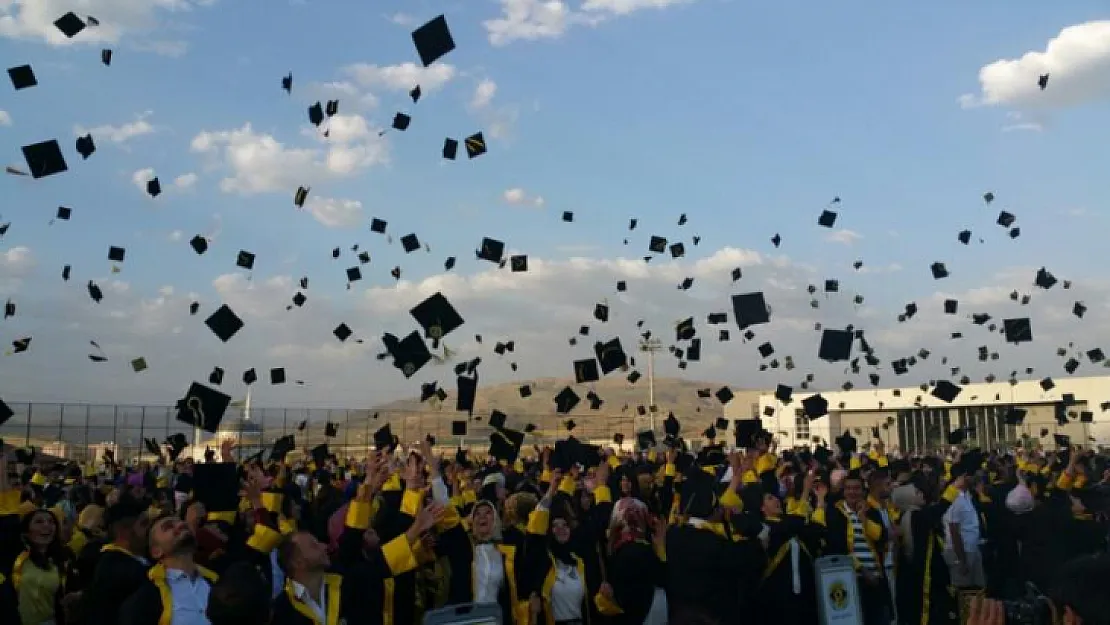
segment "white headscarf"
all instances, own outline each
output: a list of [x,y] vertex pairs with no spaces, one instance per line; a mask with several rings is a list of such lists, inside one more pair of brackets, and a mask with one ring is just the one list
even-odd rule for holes
[[473,528],[474,514],[481,507],[489,507],[493,515],[493,526],[490,540],[494,542],[499,542],[503,539],[501,519],[496,505],[488,500],[482,500],[475,503],[471,511],[469,518],[471,528]]
[[1030,512],[1034,506],[1034,498],[1031,492],[1024,482],[1019,482],[1007,495],[1005,500],[1006,508],[1015,514],[1024,514]]
[[912,528],[912,513],[919,509],[917,504],[918,498],[918,488],[912,484],[905,484],[892,490],[891,499],[893,503],[902,513],[900,524],[904,553],[909,558],[913,558],[914,548]]

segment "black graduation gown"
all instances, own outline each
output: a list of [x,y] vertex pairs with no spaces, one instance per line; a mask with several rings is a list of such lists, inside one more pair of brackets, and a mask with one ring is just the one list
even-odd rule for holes
[[82,612],[85,616],[85,625],[118,625],[121,607],[126,600],[141,587],[148,582],[146,574],[149,567],[128,553],[104,547],[99,555],[92,581],[82,594]]
[[[166,571],[160,565],[156,565],[147,571],[147,580],[120,606],[118,625],[159,625],[165,613],[169,612],[171,624],[173,605],[164,605],[162,596],[169,593],[165,580]],[[214,584],[218,579],[218,575],[209,569],[198,567],[198,575],[206,580],[210,584]]]
[[751,616],[753,593],[767,562],[762,546],[758,541],[744,540],[734,541],[709,529],[686,524],[669,528],[666,536],[668,606],[672,622],[679,622],[681,614],[707,613],[722,624],[742,622]]
[[[769,624],[798,625],[808,625],[817,621],[817,603],[815,585],[814,556],[817,552],[816,528],[809,523],[804,516],[788,515],[780,519],[765,519],[769,532],[768,546],[765,552],[767,564],[761,572],[761,579],[755,601],[761,622]],[[791,540],[797,540],[799,555],[797,572],[800,582],[800,594],[794,594],[794,571],[792,565]]]
[[955,596],[949,589],[950,581],[949,569],[943,557],[945,531],[943,525],[943,516],[951,504],[944,499],[917,511],[909,512],[912,538],[914,549],[913,558],[907,558],[904,550],[899,549],[897,556],[899,560],[898,567],[896,600],[899,619],[904,625],[942,625],[958,621],[958,603]]
[[[284,589],[273,602],[273,612],[270,625],[319,625],[310,609],[302,602],[296,598],[292,590],[291,582],[287,580]],[[328,595],[326,601],[327,617],[323,625],[337,625],[342,620],[348,625],[363,625],[368,621],[356,620],[349,612],[350,603],[342,601],[342,595],[343,577],[337,574],[328,574],[325,582]]]
[[622,613],[609,618],[612,625],[641,625],[650,611],[656,587],[665,588],[667,583],[667,565],[657,557],[652,545],[646,542],[638,541],[624,544],[610,557],[607,570],[607,578],[613,590],[613,601],[621,608]]
[[[436,548],[437,552],[447,558],[451,569],[448,590],[448,605],[468,604],[474,601],[474,546],[469,535],[462,525],[459,524],[441,533]],[[505,578],[498,593],[498,602],[502,608],[503,620],[506,624],[515,622],[516,604],[528,598],[519,594],[518,590],[527,584],[526,565],[523,550],[510,545],[497,545],[502,557]]]

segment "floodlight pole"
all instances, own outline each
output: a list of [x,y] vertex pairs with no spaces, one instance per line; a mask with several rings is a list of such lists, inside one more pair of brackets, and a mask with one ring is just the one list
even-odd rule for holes
[[641,339],[639,346],[640,351],[647,354],[648,358],[649,401],[649,427],[653,433],[655,430],[655,416],[654,385],[654,356],[656,352],[662,350],[662,343],[658,338]]

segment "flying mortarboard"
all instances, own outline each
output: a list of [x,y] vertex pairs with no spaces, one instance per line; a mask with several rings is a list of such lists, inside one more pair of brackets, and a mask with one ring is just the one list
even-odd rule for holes
[[113,51],[109,49],[102,49],[101,54],[101,62],[106,66],[110,66],[112,59]]
[[18,90],[32,87],[38,84],[37,79],[30,65],[23,65],[10,68],[7,70],[14,88]]
[[482,132],[478,132],[465,139],[464,144],[469,159],[475,158],[486,153],[487,149],[485,140]]
[[78,137],[75,142],[75,148],[83,160],[87,160],[96,150],[95,143],[91,134],[87,134],[84,136]]
[[450,160],[455,160],[457,155],[458,145],[458,140],[451,138],[445,138],[442,153],[443,158]]
[[229,341],[245,324],[225,303],[205,321],[205,325],[225,343]]
[[161,193],[161,188],[159,179],[156,177],[146,183],[146,190],[149,195],[153,198],[158,197]]
[[67,12],[54,22],[54,26],[68,38],[71,39],[86,28],[86,24],[77,15],[72,12]]
[[39,143],[25,146],[21,148],[31,176],[35,179],[41,178],[60,173],[66,172],[68,168],[57,141],[53,139]]
[[231,462],[222,462],[218,463],[199,463],[194,465],[193,472],[194,495],[195,499],[203,504],[209,512],[225,512],[238,510],[239,498],[239,489],[238,468],[236,464]]
[[189,388],[184,398],[178,401],[176,420],[200,428],[209,433],[216,433],[225,412],[231,401],[230,396],[195,382]]
[[440,15],[421,26],[412,32],[412,38],[418,54],[424,67],[428,67],[443,56],[455,49],[455,44],[444,15]]

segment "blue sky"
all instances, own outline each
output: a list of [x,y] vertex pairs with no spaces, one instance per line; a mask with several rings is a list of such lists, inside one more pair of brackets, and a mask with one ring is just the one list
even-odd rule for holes
[[[867,294],[870,327],[895,337],[905,330],[886,328],[904,304],[939,292],[1030,291],[1032,272],[1043,265],[1087,289],[1088,305],[1106,296],[1098,263],[1106,223],[1103,160],[1110,46],[1078,61],[1064,52],[1040,62],[1049,64],[1054,78],[1044,93],[1035,89],[1037,61],[982,82],[979,69],[1043,50],[1065,28],[1095,21],[1106,14],[1100,2],[1070,2],[1063,6],[985,2],[972,7],[801,4],[753,7],[749,2],[656,2],[670,5],[615,14],[607,0],[570,4],[569,13],[598,23],[568,25],[558,36],[491,43],[488,25],[505,6],[529,2],[272,4],[263,12],[250,3],[184,1],[44,3],[59,15],[76,6],[101,20],[102,33],[83,32],[71,45],[55,46],[41,35],[43,22],[23,1],[0,8],[0,56],[10,65],[32,63],[40,85],[17,93],[7,85],[0,101],[11,125],[0,126],[8,164],[23,165],[18,146],[55,137],[61,140],[71,171],[45,180],[5,176],[0,222],[13,222],[0,253],[9,253],[0,295],[14,299],[21,313],[0,324],[5,344],[24,335],[35,336],[35,350],[0,360],[0,395],[26,400],[172,401],[191,379],[203,379],[211,367],[203,362],[282,366],[293,354],[323,348],[290,377],[333,380],[273,401],[362,403],[359,377],[335,381],[335,371],[367,371],[373,391],[385,399],[411,394],[416,385],[363,354],[332,354],[330,331],[339,320],[356,318],[368,345],[380,330],[406,334],[412,324],[389,300],[406,301],[435,286],[444,257],[458,256],[468,320],[480,318],[505,335],[529,333],[565,346],[563,337],[586,321],[595,299],[613,296],[609,274],[586,285],[566,258],[579,255],[621,274],[615,259],[645,255],[648,234],[685,238],[690,263],[730,249],[759,254],[764,269],[779,257],[777,283],[790,285],[793,298],[808,279],[841,278],[846,290]],[[221,189],[221,180],[250,173],[251,161],[235,172],[217,139],[208,153],[191,147],[201,135],[249,128],[291,149],[328,150],[310,132],[305,108],[316,100],[339,97],[341,115],[356,116],[375,129],[400,109],[413,114],[413,126],[379,142],[373,129],[348,139],[353,150],[385,150],[389,162],[365,163],[340,176],[326,167],[282,170],[284,185],[249,195]],[[484,266],[470,254],[484,235],[553,265],[529,287],[546,290],[554,304],[577,304],[586,320],[535,308],[548,305],[524,292],[510,305],[479,295]],[[418,61],[409,33],[419,23],[445,12],[458,48],[440,61],[454,68],[414,106],[380,68]],[[278,311],[265,330],[244,343],[216,344],[202,324],[205,312],[238,297],[244,307]],[[353,227],[330,227],[292,206],[296,187],[312,185],[312,197],[361,202],[361,210],[344,212]],[[740,286],[654,303],[660,322],[727,306],[727,294]],[[774,386],[774,376],[739,370],[732,364],[744,351],[727,351],[718,365],[682,373],[743,386]],[[444,137],[486,130],[491,152],[475,160],[441,161],[439,151]],[[74,127],[142,130],[113,143],[110,131],[95,137],[99,151],[83,163],[73,150]],[[360,243],[373,254],[361,285],[345,290],[344,269],[358,263],[349,252],[339,262],[330,249]],[[537,347],[529,375],[568,375],[570,357]],[[307,274],[316,308],[289,312],[290,281]],[[167,190],[152,201],[135,186],[133,175],[151,167]],[[829,199],[841,197],[838,237],[814,224]],[[257,254],[252,288],[236,277],[235,254],[242,248]],[[141,353],[157,351],[166,364],[137,375],[121,364]],[[96,308],[84,297],[84,282],[121,284]],[[998,209],[1017,214],[1021,238],[1011,240],[993,223]],[[83,359],[88,340],[98,340],[115,358],[101,368]],[[432,253],[402,254],[396,237],[415,231]],[[186,244],[194,234],[216,234],[211,250],[198,258]],[[367,230],[370,216],[389,220],[392,246]],[[112,277],[108,245],[126,246],[124,269]],[[497,90],[488,103],[475,106],[475,91],[484,80]],[[361,84],[349,69],[371,63],[380,71]],[[74,207],[74,219],[47,225],[58,205]],[[204,306],[196,318],[181,314],[192,292]],[[947,262],[951,277],[934,283],[928,266]],[[985,243],[964,247],[955,234],[966,227]],[[798,359],[817,361],[810,338],[797,346]],[[389,269],[402,264],[406,282],[395,292]],[[505,201],[512,188],[543,207]],[[98,63],[100,47],[116,51],[111,68]],[[859,275],[850,269],[854,259],[881,271]],[[72,264],[74,279],[67,285],[58,278],[63,264]],[[295,90],[283,93],[280,77],[292,70]],[[33,261],[15,263],[12,248],[25,248]],[[1052,338],[1065,338],[1072,325],[1053,326]],[[799,321],[814,316],[800,296]],[[575,224],[561,223],[563,210],[575,211]],[[994,191],[997,201],[985,207],[981,195]],[[782,234],[780,249],[770,246],[771,235]]]

